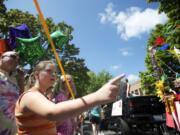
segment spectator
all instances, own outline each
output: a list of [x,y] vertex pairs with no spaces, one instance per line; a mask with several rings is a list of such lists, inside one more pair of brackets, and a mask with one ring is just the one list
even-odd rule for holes
[[[69,100],[71,98],[71,94],[70,94],[67,86],[65,80],[64,76],[61,76],[60,79],[60,81],[58,81],[59,84],[56,84],[59,85],[60,84],[59,88],[58,86],[56,86],[56,91],[53,93],[55,93],[54,98],[55,96],[55,103],[58,103]],[[68,119],[67,119],[63,122],[57,122],[56,125],[58,135],[73,135],[73,134],[75,130],[76,122],[75,124],[75,120],[74,118],[70,118]],[[74,92],[75,94],[75,87],[73,79],[71,75],[66,75],[66,77],[70,85],[70,86]]]
[[75,99],[62,102],[56,104],[48,100],[44,95],[48,88],[51,87],[56,79],[56,72],[55,65],[50,61],[41,61],[35,68],[33,74],[35,81],[32,88],[22,94],[19,98],[16,104],[15,113],[18,130],[18,135],[25,135],[29,134],[34,135],[48,135],[57,134],[55,122],[58,121],[62,122],[67,119],[77,116],[83,112],[94,106],[114,101],[116,98],[116,96],[119,92],[119,83],[118,83],[123,76],[119,76],[111,80],[100,89],[93,93],[80,98]]
[[[74,95],[75,97],[76,95],[77,91],[76,93],[76,87],[75,86],[73,77],[71,75],[67,74],[66,77],[69,83],[71,88]],[[66,93],[66,95],[68,98],[69,100],[71,97],[71,93],[70,93],[67,85],[65,81],[65,78],[62,74],[61,78],[62,86],[61,84],[62,88],[63,89],[64,89]]]
[[24,74],[21,70],[16,68],[18,63],[19,58],[17,53],[13,51],[9,51],[4,53],[0,56],[0,135],[14,135],[14,134],[16,131],[16,127],[14,114],[15,102],[16,102],[18,98],[20,93],[24,90]]
[[76,135],[83,135],[83,128],[84,118],[84,114],[80,114],[77,119],[76,133]]
[[101,122],[101,115],[100,117],[101,113],[101,109],[100,106],[97,106],[93,107],[90,111],[90,121],[92,125],[93,135],[98,135],[100,122]]
[[128,79],[125,80],[127,86],[126,95],[126,97],[129,97],[131,95],[130,90],[130,85],[128,81]]

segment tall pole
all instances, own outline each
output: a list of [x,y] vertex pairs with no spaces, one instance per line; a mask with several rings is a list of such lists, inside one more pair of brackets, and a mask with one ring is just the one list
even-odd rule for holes
[[53,41],[50,35],[50,33],[47,25],[41,10],[39,5],[38,0],[34,0],[34,2],[35,6],[40,18],[40,20],[44,29],[49,42],[50,42],[51,47],[53,52],[55,56],[55,58],[62,73],[65,79],[65,81],[68,87],[68,89],[73,99],[75,98],[74,95],[74,94],[70,85],[68,81],[64,70],[62,64],[61,59],[59,57],[57,52]]

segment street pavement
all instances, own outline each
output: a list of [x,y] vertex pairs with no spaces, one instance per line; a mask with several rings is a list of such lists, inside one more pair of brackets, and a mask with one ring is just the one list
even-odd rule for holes
[[[112,131],[104,131],[98,134],[99,135],[121,135],[121,133],[116,133]],[[153,132],[145,132],[147,133],[144,132],[142,133],[135,133],[132,135],[159,135],[157,133]]]
[[98,134],[99,135],[121,135],[119,132],[118,134],[112,131],[104,131]]
[[[85,121],[84,126],[83,124],[83,129],[84,135],[92,135],[92,130],[91,123],[89,121]],[[121,133],[115,133],[114,131],[106,130],[107,131],[103,131],[97,135],[121,135]],[[143,132],[144,133],[140,132],[142,133],[137,133],[134,135],[157,135],[157,133],[153,132],[145,132],[147,133]]]

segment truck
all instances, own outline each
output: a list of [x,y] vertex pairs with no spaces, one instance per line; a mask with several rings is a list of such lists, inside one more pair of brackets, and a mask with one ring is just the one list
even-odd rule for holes
[[112,110],[112,105],[114,104],[108,104],[104,109],[104,113],[105,117],[104,121],[109,121],[106,125],[106,126],[108,130],[112,130],[116,132],[121,132],[121,135],[130,135],[134,133],[134,134],[140,132],[149,132],[153,131],[158,132],[159,135],[164,135],[165,132],[167,135],[166,125],[165,127],[166,122],[165,117],[165,108],[163,103],[159,102],[159,98],[155,96],[138,96],[134,97],[128,97],[122,101],[122,115],[118,116],[111,116]]
[[150,132],[155,133],[158,135],[171,135],[173,134],[169,132],[166,126],[165,110],[165,106],[164,105],[157,96],[132,96],[126,97],[125,91],[126,87],[125,86],[121,88],[121,95],[116,99],[121,103],[119,111],[121,111],[120,115],[112,116],[112,111],[113,103],[107,104],[104,108],[104,115],[105,117],[103,121],[104,125],[104,128],[108,130],[112,130],[118,133],[119,132],[123,135],[131,135],[141,133],[146,133]]

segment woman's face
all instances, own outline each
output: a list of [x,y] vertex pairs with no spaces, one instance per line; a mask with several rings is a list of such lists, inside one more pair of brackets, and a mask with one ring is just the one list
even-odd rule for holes
[[41,84],[49,88],[51,86],[54,84],[57,74],[56,69],[54,64],[48,63],[50,64],[47,64],[43,70],[39,71],[38,75],[38,79]]

